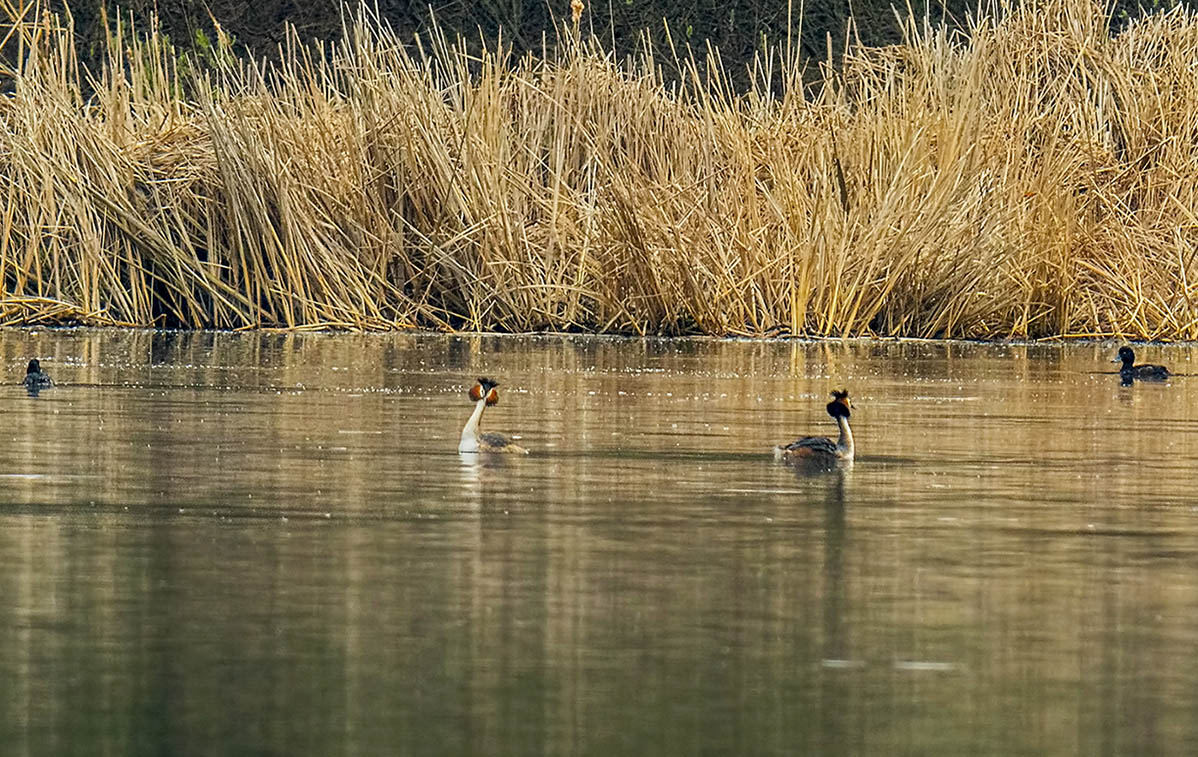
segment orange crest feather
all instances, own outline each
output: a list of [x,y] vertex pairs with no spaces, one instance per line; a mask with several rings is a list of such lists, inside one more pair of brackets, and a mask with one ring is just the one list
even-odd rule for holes
[[487,406],[497,404],[498,400],[498,394],[496,389],[498,382],[486,377],[480,377],[475,384],[469,391],[470,399],[476,402],[485,398]]

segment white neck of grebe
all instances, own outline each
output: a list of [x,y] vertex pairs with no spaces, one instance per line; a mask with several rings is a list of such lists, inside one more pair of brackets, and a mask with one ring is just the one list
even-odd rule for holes
[[477,401],[474,409],[462,432],[458,451],[462,453],[475,452],[479,452],[479,444],[478,429],[481,418],[486,405],[485,395],[484,398]]
[[839,416],[836,419],[840,432],[837,444],[837,448],[839,455],[842,459],[851,460],[854,456],[854,441],[847,417]]

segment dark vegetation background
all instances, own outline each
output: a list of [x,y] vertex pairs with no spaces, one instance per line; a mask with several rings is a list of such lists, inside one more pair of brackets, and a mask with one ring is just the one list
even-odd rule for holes
[[[786,43],[789,15],[794,41],[807,59],[824,60],[830,48],[835,57],[849,35],[872,47],[902,41],[893,0],[807,0],[804,8],[796,1],[789,9],[786,0],[587,0],[582,28],[600,39],[605,49],[622,56],[636,51],[645,29],[649,31],[651,43],[663,53],[657,59],[668,67],[669,57],[664,28],[668,24],[676,46],[688,44],[701,54],[708,43],[719,49],[726,70],[740,83],[756,49]],[[276,58],[287,22],[295,26],[302,41],[340,38],[343,4],[331,1],[271,0],[128,0],[106,6],[110,20],[123,10],[142,31],[156,19],[180,51],[197,46],[197,33],[213,39],[213,18],[233,37],[239,52],[267,59]],[[476,43],[495,40],[500,30],[516,52],[537,51],[554,38],[554,22],[570,19],[569,0],[432,0],[375,0],[379,15],[405,38],[430,31],[430,9],[441,28]],[[101,3],[85,0],[71,4],[83,64],[95,63],[102,47]],[[965,28],[979,9],[978,0],[950,0],[898,10]],[[1156,10],[1178,0],[1150,0],[1149,7],[1134,0],[1117,0],[1111,8],[1114,27],[1141,13]],[[982,0],[981,11],[993,15],[1001,12],[999,0]],[[61,0],[52,0],[52,7],[62,8]]]

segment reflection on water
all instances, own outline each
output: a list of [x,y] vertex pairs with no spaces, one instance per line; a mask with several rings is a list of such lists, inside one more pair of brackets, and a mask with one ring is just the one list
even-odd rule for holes
[[[1110,346],[993,346],[911,343],[824,344],[380,335],[262,335],[23,331],[0,333],[0,364],[10,377],[0,453],[0,734],[5,754],[613,754],[1192,752],[1198,747],[1198,521],[1192,473],[1198,460],[1198,377],[1121,387]],[[808,433],[836,435],[823,404],[840,384],[853,391],[857,464],[810,476],[774,461],[771,446]],[[470,381],[495,374],[507,389],[486,428],[520,436],[529,458],[456,455]],[[33,355],[60,385],[27,397],[20,376]],[[1188,374],[1198,349],[1145,349],[1145,357]]]

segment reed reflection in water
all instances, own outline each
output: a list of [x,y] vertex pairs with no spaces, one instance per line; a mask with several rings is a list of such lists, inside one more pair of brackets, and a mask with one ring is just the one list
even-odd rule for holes
[[[1197,747],[1198,511],[1191,480],[1198,458],[1198,377],[1123,387],[1110,362],[1115,346],[990,346],[932,343],[804,343],[364,335],[170,334],[45,330],[0,332],[0,362],[11,377],[0,449],[0,735],[5,754],[848,753],[1193,752]],[[858,461],[849,470],[806,476],[774,461],[770,447],[807,433],[836,433],[823,408],[832,387],[852,390]],[[456,454],[458,435],[471,407],[464,393],[477,375],[498,376],[505,392],[485,427],[520,435],[533,454],[517,460]],[[59,385],[30,398],[18,383],[28,358],[37,356]],[[1143,350],[1144,357],[1189,374],[1198,350],[1175,347]]]

